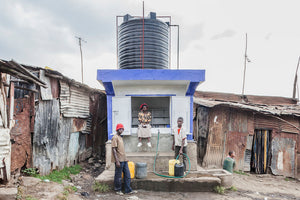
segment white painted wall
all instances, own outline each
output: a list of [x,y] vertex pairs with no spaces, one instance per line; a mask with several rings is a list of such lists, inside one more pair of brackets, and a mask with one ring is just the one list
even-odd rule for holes
[[151,81],[143,80],[145,81],[113,81],[113,85],[115,93],[116,96],[137,95],[143,95],[148,94],[152,95],[159,94],[174,94],[177,96],[185,96],[187,89],[189,85],[189,81],[159,81],[155,80]]
[[116,97],[112,97],[112,133],[115,133],[116,126],[118,123],[122,123],[124,126],[124,130],[123,135],[130,135],[131,133],[131,97],[129,96],[114,96]]
[[173,96],[171,100],[172,126],[172,128],[175,128],[177,125],[177,121],[178,117],[183,117],[184,120],[182,125],[184,129],[188,134],[190,130],[190,97],[188,96]]

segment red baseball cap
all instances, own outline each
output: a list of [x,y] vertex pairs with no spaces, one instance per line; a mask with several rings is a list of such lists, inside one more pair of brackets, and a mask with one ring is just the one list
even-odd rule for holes
[[148,105],[145,103],[144,103],[140,105],[140,110],[144,107],[142,106],[146,106],[148,109]]
[[123,124],[119,123],[118,125],[117,123],[116,130],[117,131],[122,128],[123,130],[124,128]]

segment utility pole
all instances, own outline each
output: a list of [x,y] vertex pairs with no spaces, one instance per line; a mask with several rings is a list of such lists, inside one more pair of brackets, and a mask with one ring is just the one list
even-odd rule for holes
[[297,74],[299,66],[300,61],[300,57],[299,55],[297,67],[296,69],[294,81],[293,90],[293,98],[297,97],[296,96],[297,81]]
[[82,47],[82,42],[83,42],[87,43],[88,42],[84,40],[80,37],[75,36],[79,41],[80,52],[81,58],[81,70],[82,82],[83,84],[83,61],[82,52],[82,48],[81,45]]
[[250,62],[250,61],[247,56],[247,32],[246,35],[246,44],[245,48],[244,63],[244,69],[243,82],[242,93],[242,97],[244,97],[244,93],[245,79],[246,69],[247,61]]

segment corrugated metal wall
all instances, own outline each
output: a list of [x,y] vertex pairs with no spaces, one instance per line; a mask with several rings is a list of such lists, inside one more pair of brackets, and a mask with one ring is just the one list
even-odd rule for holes
[[61,169],[67,165],[69,145],[70,135],[72,124],[72,118],[60,118],[59,100],[54,99],[49,101],[40,101],[37,110],[35,120],[35,124],[33,142],[33,166],[39,169],[40,173],[43,175],[47,174],[53,169]]
[[296,141],[291,138],[277,138],[279,137],[272,139],[272,154],[271,167],[272,173],[278,175],[282,175],[290,177],[296,177],[295,162],[296,164],[295,155],[295,149]]
[[[0,127],[0,181],[1,179],[5,181],[8,180],[10,180],[10,175],[11,157],[11,150],[10,133],[10,129],[6,128]],[[5,163],[5,165],[3,164]],[[4,160],[4,163],[3,162]]]
[[[216,106],[208,109],[209,121],[209,129],[206,152],[202,166],[210,168],[222,168],[223,161],[230,149],[236,152],[236,170],[250,171],[251,156],[253,141],[254,130],[270,130],[271,134],[272,162],[272,174],[297,177],[297,160],[299,156],[299,150],[297,151],[299,144],[299,130],[294,127],[299,127],[299,119],[294,117],[284,117],[280,120],[272,116],[254,113],[251,111],[246,111],[236,108],[232,108],[221,106]],[[200,120],[201,116],[197,116],[195,120]],[[271,167],[270,162],[266,162],[268,166],[265,167]],[[195,133],[195,135],[199,136],[199,130]],[[281,160],[282,161],[278,162],[278,155]],[[298,171],[300,171],[300,167],[298,164]],[[201,149],[201,145],[197,148]]]
[[85,90],[81,88],[78,88],[74,86],[70,86],[64,81],[60,81],[60,88],[61,86],[60,95],[60,100],[61,106],[60,104],[61,112],[64,117],[69,117],[88,118],[89,116],[89,93]]
[[209,130],[207,147],[206,154],[203,161],[203,166],[210,168],[222,168],[225,151],[226,137],[227,132],[228,134],[228,126],[227,124],[228,119],[228,115],[225,114],[230,110],[227,108],[219,107],[215,107],[210,110],[209,123]]

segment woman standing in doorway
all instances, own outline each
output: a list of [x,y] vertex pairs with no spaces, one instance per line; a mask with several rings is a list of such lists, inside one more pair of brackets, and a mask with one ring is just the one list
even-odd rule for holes
[[150,143],[151,133],[151,124],[150,126],[151,118],[151,114],[148,110],[148,105],[145,103],[144,103],[140,106],[140,110],[141,110],[138,115],[138,119],[139,123],[138,130],[137,134],[138,134],[139,143],[138,143],[137,147],[141,147],[142,145],[142,138],[147,138],[148,140],[148,144],[147,142],[148,147],[151,147],[151,141]]

